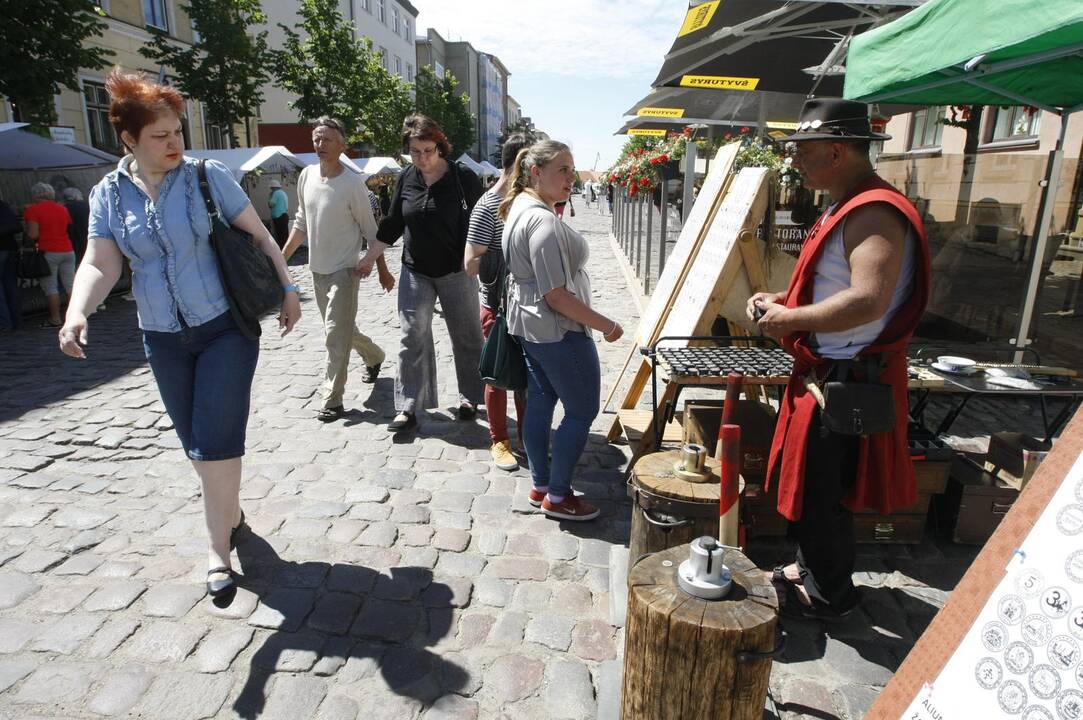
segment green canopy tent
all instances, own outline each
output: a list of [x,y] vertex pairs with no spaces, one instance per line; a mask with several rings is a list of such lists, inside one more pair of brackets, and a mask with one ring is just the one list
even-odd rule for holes
[[969,0],[933,0],[895,21],[853,37],[849,47],[844,97],[869,102],[890,102],[932,105],[960,104],[1033,106],[1061,115],[1060,134],[1048,162],[1042,195],[1033,258],[1016,341],[1018,359],[1029,338],[1041,277],[1041,261],[1045,252],[1062,161],[1069,114],[1083,109],[1083,2],[1079,0],[999,0],[994,6]]

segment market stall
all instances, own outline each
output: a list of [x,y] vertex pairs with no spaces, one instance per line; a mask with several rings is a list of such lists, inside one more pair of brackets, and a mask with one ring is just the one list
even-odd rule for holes
[[185,154],[190,157],[217,160],[228,168],[248,194],[255,208],[266,224],[270,222],[268,203],[271,190],[270,182],[276,179],[287,193],[291,213],[296,210],[296,178],[307,163],[283,146],[266,146],[262,147],[209,150],[186,150]]

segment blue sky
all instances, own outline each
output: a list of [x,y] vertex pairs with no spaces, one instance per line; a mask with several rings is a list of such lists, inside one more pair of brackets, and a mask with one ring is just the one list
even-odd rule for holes
[[612,134],[622,126],[623,113],[647,94],[684,17],[688,3],[680,0],[520,0],[412,0],[419,13],[417,24],[419,36],[430,26],[448,40],[468,40],[477,50],[497,55],[511,73],[509,92],[522,106],[538,128],[573,146],[577,167],[584,169],[603,169],[612,164],[626,138]]

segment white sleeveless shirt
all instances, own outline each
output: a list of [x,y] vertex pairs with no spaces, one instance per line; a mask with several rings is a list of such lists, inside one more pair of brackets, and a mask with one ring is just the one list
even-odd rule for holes
[[[889,308],[885,314],[877,319],[843,331],[813,333],[811,339],[817,347],[816,352],[823,357],[833,359],[851,359],[873,343],[909,296],[914,278],[915,252],[917,240],[914,228],[907,222],[908,228],[904,243],[903,261]],[[816,265],[813,288],[813,302],[818,303],[835,294],[851,287],[851,270],[846,257],[844,242],[844,228],[847,219],[843,218],[834,228]],[[829,216],[837,208],[837,204],[831,206],[828,211]]]

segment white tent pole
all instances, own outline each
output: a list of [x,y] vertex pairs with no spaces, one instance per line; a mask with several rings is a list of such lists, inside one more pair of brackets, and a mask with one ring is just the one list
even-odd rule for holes
[[1015,354],[1014,362],[1023,363],[1023,350],[1028,346],[1031,327],[1035,311],[1043,264],[1059,180],[1064,151],[1063,149],[1070,113],[1064,112],[1061,116],[1060,131],[1055,147],[1050,156],[1042,196],[1039,214],[1039,222],[1035,239],[1034,250],[1027,289],[1022,308],[1019,327],[1015,343],[1017,350]]

